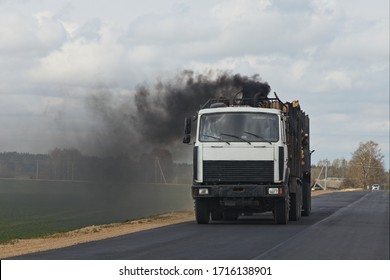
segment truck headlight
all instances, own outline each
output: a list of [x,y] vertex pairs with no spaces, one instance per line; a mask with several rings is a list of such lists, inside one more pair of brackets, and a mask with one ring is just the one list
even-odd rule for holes
[[209,193],[209,189],[207,188],[200,188],[199,191],[199,195],[208,195]]
[[272,195],[276,195],[279,194],[279,188],[268,188],[268,194]]

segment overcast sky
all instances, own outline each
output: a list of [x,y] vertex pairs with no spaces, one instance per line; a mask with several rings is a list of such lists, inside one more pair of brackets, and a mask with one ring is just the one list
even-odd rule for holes
[[0,152],[11,151],[43,153],[58,146],[84,148],[85,127],[93,135],[93,119],[86,109],[84,99],[99,88],[106,88],[118,95],[130,95],[138,84],[154,84],[157,79],[171,77],[185,68],[201,72],[211,69],[226,70],[244,75],[259,74],[284,101],[299,99],[302,107],[311,116],[311,143],[314,163],[321,159],[350,158],[360,143],[372,140],[378,143],[385,157],[385,166],[389,168],[389,0],[295,1],[270,0],[212,1],[102,0],[89,1],[83,0],[0,0]]

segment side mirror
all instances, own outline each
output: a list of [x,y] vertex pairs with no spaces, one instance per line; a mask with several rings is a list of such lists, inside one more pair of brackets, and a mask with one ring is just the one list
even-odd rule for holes
[[191,129],[192,121],[191,117],[186,117],[185,119],[184,134],[186,135],[191,134]]
[[191,139],[191,129],[192,121],[191,117],[186,117],[185,120],[184,129],[184,133],[185,135],[183,139],[183,143],[188,144],[190,143]]

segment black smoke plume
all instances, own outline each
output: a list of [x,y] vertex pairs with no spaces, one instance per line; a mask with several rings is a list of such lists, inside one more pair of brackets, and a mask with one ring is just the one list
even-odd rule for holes
[[199,74],[192,71],[182,71],[172,79],[158,81],[154,86],[140,85],[136,88],[135,95],[117,100],[109,90],[102,90],[91,97],[88,102],[88,106],[102,119],[105,130],[98,136],[100,144],[105,144],[105,151],[109,154],[127,154],[132,156],[138,156],[153,149],[167,149],[172,150],[180,148],[183,131],[184,117],[193,116],[202,104],[206,103],[210,98],[243,96],[245,98],[252,97],[256,94],[266,98],[271,88],[266,82],[262,82],[258,74],[251,77],[225,72],[209,72],[205,74]]
[[242,76],[239,74],[232,75],[225,72],[215,76],[211,75],[196,74],[191,71],[184,71],[176,76],[173,80],[165,82],[161,81],[156,84],[154,88],[150,89],[143,86],[138,88],[135,97],[136,110],[132,116],[133,123],[139,132],[143,141],[153,144],[170,144],[174,143],[182,138],[184,117],[194,115],[201,105],[207,102],[209,98],[226,97],[232,97],[240,91],[244,97],[248,97],[252,94],[261,93],[261,95],[266,97],[271,89],[267,83],[262,83],[257,76],[252,77]]

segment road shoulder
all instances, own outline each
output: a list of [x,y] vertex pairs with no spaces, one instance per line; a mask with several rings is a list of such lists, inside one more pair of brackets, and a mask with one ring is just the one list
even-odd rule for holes
[[[191,221],[195,219],[193,211],[178,211],[137,220],[120,223],[106,224],[86,227],[64,233],[59,233],[46,236],[41,238],[23,239],[17,239],[5,244],[0,244],[0,259],[8,258],[25,254],[61,248],[83,243],[100,240],[127,234],[156,228],[179,223]],[[313,191],[312,196],[322,195],[327,193],[334,192],[334,190],[328,190],[324,191]]]

